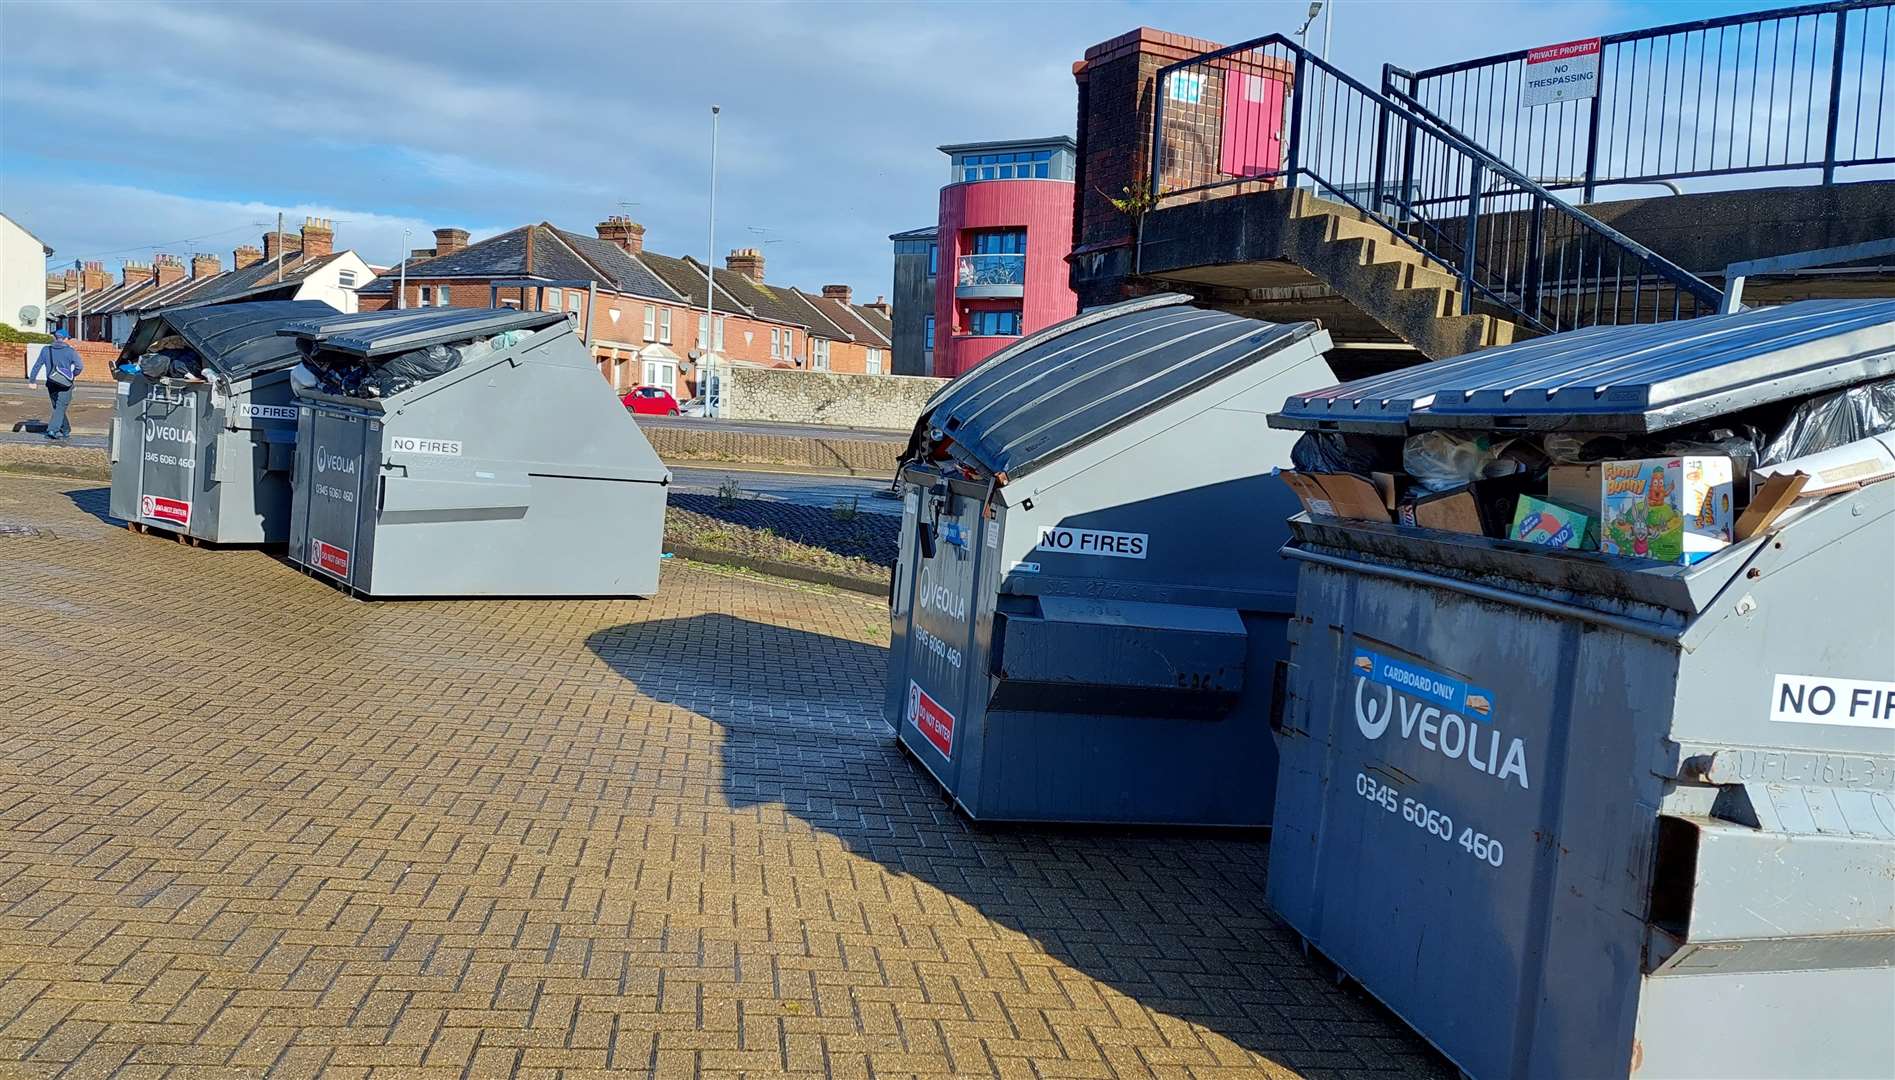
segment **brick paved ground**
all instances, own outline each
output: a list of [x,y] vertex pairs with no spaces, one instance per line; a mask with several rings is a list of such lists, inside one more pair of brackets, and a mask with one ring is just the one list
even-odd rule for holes
[[878,604],[669,566],[654,602],[355,602],[260,553],[203,551],[132,535],[103,521],[104,491],[63,481],[0,477],[0,760],[0,1077],[34,1077],[949,1076],[1384,1076],[1444,1073],[1418,1042],[1361,997],[1327,983],[1261,911],[1265,846],[1249,839],[968,830],[896,750],[877,714],[886,618]]

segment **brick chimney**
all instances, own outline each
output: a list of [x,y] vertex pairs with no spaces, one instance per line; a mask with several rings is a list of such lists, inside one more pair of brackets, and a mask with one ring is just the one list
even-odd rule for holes
[[[278,254],[278,235],[274,230],[263,234],[263,250],[262,255],[265,260],[275,261]],[[283,247],[282,251],[285,257],[299,250],[301,241],[298,235],[285,232],[281,238]]]
[[435,255],[444,256],[463,249],[468,246],[469,233],[464,229],[456,228],[443,228],[434,230],[436,240]]
[[110,287],[111,283],[109,275],[104,269],[102,262],[88,262],[84,264],[83,283],[86,292],[98,292]]
[[241,270],[257,263],[263,259],[263,250],[253,245],[241,245],[233,250],[233,270]]
[[727,268],[759,283],[763,282],[765,277],[765,260],[761,251],[755,248],[743,248],[731,251],[727,258]]
[[607,220],[596,224],[597,238],[614,244],[630,254],[637,254],[643,251],[643,241],[646,228],[625,215],[612,215]]
[[152,267],[148,264],[127,261],[122,264],[121,277],[122,284],[127,285],[149,283],[152,277]]
[[318,218],[307,218],[300,231],[300,241],[302,252],[311,258],[320,258],[333,254],[334,228],[333,220]]
[[207,278],[221,273],[221,261],[217,255],[206,253],[200,253],[193,256],[191,263],[191,276],[195,279]]
[[883,318],[892,320],[892,307],[883,295],[878,295],[874,302],[862,305],[866,309],[876,312]]
[[435,257],[436,253],[436,249],[432,248],[415,248],[410,251],[409,258],[413,260],[426,259]]
[[845,284],[832,284],[822,286],[822,296],[827,299],[836,300],[844,304],[850,304],[852,296],[852,287]]
[[155,258],[156,284],[161,287],[168,286],[183,280],[185,276],[184,264],[178,256],[166,254],[158,254]]

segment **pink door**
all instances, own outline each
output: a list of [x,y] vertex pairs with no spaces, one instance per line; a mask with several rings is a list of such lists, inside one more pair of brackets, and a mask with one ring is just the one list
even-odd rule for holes
[[1229,176],[1253,176],[1280,171],[1283,166],[1284,83],[1278,79],[1240,71],[1228,71],[1226,75],[1220,162],[1220,171]]

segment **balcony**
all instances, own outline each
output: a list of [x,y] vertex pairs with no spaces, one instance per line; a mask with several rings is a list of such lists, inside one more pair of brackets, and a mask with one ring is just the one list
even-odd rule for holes
[[1023,296],[1026,273],[1025,254],[977,254],[959,256],[957,268],[956,297],[964,299],[1019,298]]

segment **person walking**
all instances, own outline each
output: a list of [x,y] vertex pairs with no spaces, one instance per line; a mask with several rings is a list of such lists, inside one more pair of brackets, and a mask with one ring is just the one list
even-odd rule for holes
[[63,327],[54,331],[54,341],[42,348],[28,376],[29,383],[37,383],[42,369],[46,372],[45,382],[50,402],[50,412],[44,437],[51,441],[62,441],[70,437],[71,431],[67,413],[76,379],[84,369],[83,361],[77,350],[69,343],[69,334]]

